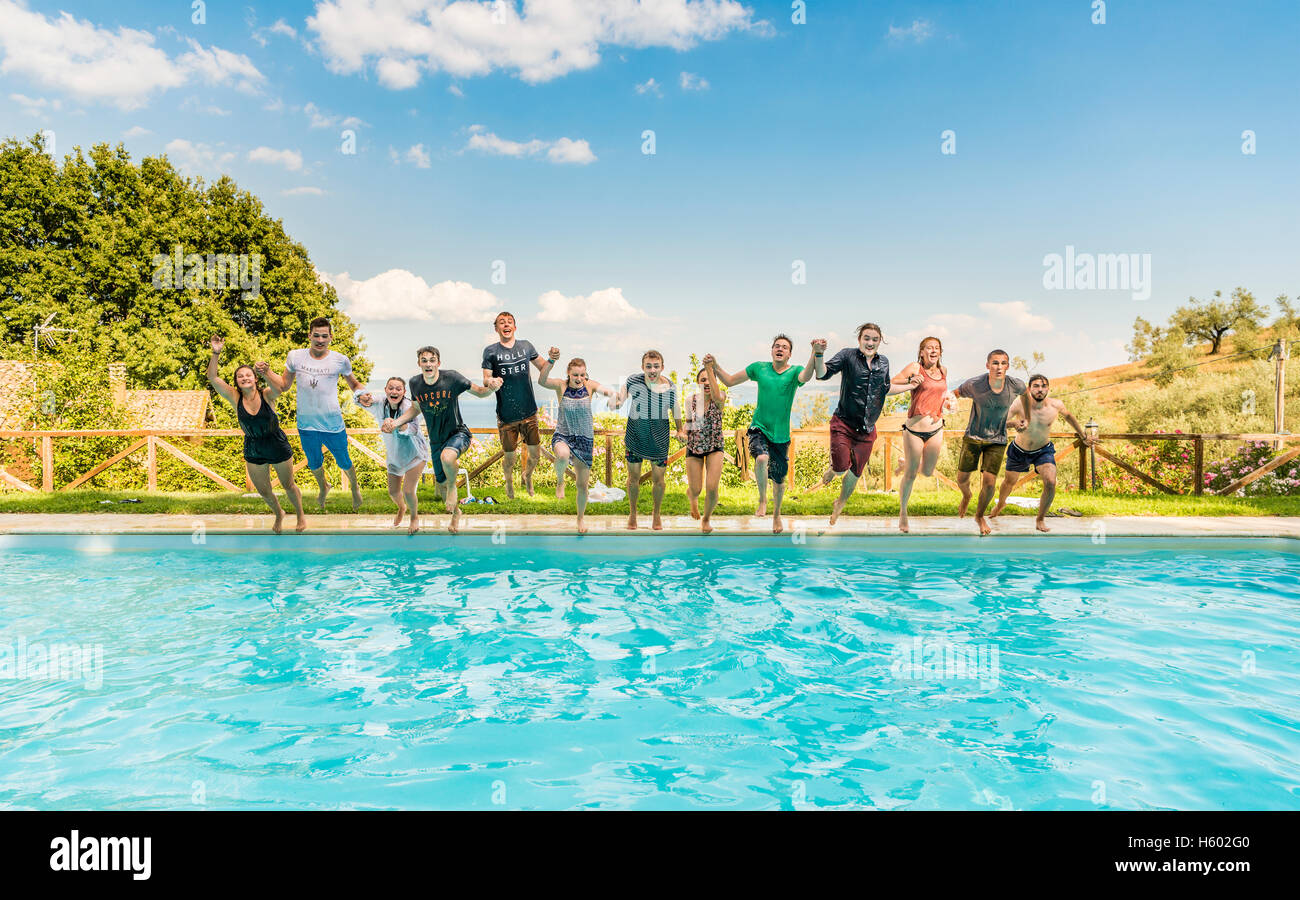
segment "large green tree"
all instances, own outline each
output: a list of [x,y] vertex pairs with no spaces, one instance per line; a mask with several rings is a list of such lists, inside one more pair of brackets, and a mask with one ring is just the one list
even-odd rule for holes
[[[126,363],[129,385],[140,388],[179,389],[204,387],[208,336],[219,332],[227,337],[225,372],[238,362],[264,358],[279,366],[288,350],[306,344],[309,320],[322,314],[334,322],[335,348],[352,357],[358,378],[365,380],[371,367],[355,325],[339,310],[336,290],[318,280],[305,248],[287,235],[281,220],[268,216],[261,201],[225,176],[211,184],[182,176],[166,157],[146,157],[134,164],[122,145],[97,144],[86,154],[79,146],[58,165],[38,135],[26,141],[9,139],[0,144],[0,357],[31,359],[33,329],[56,312],[55,325],[77,331],[58,334],[55,347],[41,350],[41,356],[75,364],[113,359]],[[169,264],[166,278],[159,279],[158,256],[173,257],[178,246],[183,257],[196,253],[206,261],[210,255],[242,256],[247,263],[245,285],[252,281],[254,254],[260,265],[257,291],[238,285],[238,272],[223,289],[197,277],[191,256],[178,285]]]

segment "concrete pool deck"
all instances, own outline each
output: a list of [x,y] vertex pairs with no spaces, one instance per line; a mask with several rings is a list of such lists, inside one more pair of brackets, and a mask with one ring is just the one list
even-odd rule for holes
[[[269,533],[272,518],[268,515],[216,514],[0,514],[0,534],[115,534],[188,533],[200,525],[209,533]],[[1179,537],[1259,537],[1300,539],[1300,517],[1237,516],[1219,517],[1098,516],[1050,518],[1051,536],[1092,536],[1101,524],[1107,536]],[[507,532],[556,535],[575,532],[574,516],[477,514],[461,516],[461,534],[491,535],[503,525]],[[852,536],[899,536],[896,517],[844,517],[832,528],[825,516],[785,517],[787,534],[801,527],[805,533]],[[626,516],[588,515],[587,520],[590,535],[700,535],[698,522],[686,516],[665,516],[662,532],[651,531],[649,515],[641,516],[638,531],[626,530]],[[308,515],[309,533],[384,533],[405,536],[405,527],[395,528],[387,515]],[[911,535],[973,535],[977,532],[972,518],[912,516]],[[731,516],[714,518],[715,534],[771,536],[771,519]],[[993,520],[993,539],[1000,535],[1037,535],[1032,515],[1015,515]],[[445,513],[422,517],[424,533],[445,533],[447,517]],[[292,535],[293,519],[286,516],[286,534]]]

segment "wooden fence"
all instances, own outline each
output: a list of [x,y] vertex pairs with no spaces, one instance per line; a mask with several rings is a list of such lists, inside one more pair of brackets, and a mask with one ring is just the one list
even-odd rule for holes
[[[104,471],[143,449],[148,491],[156,491],[159,453],[172,457],[228,491],[252,491],[248,478],[242,488],[193,458],[173,442],[179,439],[243,436],[238,429],[195,429],[191,430],[0,430],[0,440],[29,439],[38,444],[42,482],[39,488],[23,481],[0,465],[0,485],[27,492],[54,492],[54,446],[56,440],[92,437],[122,437],[135,439],[124,449],[73,478],[57,490],[73,491]],[[1114,433],[1098,435],[1103,442],[1167,441],[1192,442],[1193,495],[1207,493],[1203,484],[1206,441],[1266,441],[1280,446],[1300,439],[1300,435],[1233,433],[1175,434]],[[880,431],[876,444],[883,464],[883,489],[892,489],[895,453],[902,452],[902,431]],[[1300,447],[1295,447],[1212,493],[1229,495],[1300,456]],[[1102,459],[1166,494],[1180,493],[1159,479],[1158,473],[1146,473],[1116,456],[1103,445],[1090,448]],[[1052,438],[1068,442],[1057,456],[1058,462],[1078,452],[1080,490],[1089,490],[1090,453],[1079,453],[1083,445],[1072,432],[1052,434]],[[727,455],[727,463],[738,468],[745,480],[754,478],[744,428],[735,430],[736,453]],[[370,460],[384,467],[385,460],[372,446],[358,438],[378,436],[379,429],[347,429],[349,443]],[[799,447],[811,441],[829,447],[829,429],[793,429],[789,453],[792,462]],[[597,431],[596,442],[604,444],[604,483],[613,484],[613,432]],[[467,474],[471,482],[503,457],[499,448]],[[496,428],[469,429],[477,436],[495,438]],[[671,464],[685,457],[685,447],[668,457]],[[937,481],[955,488],[955,482],[936,471]],[[946,440],[960,440],[962,431],[945,431]],[[542,454],[550,460],[549,440],[543,439]],[[294,463],[295,473],[306,466],[305,458]],[[1037,477],[1035,473],[1026,473],[1020,485]],[[651,477],[648,467],[641,477],[643,483]],[[296,435],[296,430],[287,428],[285,432]],[[542,428],[545,435],[554,429]]]

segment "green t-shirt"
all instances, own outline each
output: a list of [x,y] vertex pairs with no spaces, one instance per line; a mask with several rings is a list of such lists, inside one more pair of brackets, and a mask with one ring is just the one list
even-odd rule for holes
[[771,362],[755,362],[746,367],[745,373],[757,386],[757,403],[751,426],[758,429],[773,443],[787,443],[790,439],[790,419],[795,393],[802,384],[798,377],[803,367],[799,365],[791,365],[778,375]]

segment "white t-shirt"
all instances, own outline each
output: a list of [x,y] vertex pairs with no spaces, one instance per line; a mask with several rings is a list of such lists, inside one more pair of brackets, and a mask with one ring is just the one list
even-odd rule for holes
[[297,428],[323,432],[342,432],[345,428],[338,397],[338,379],[353,372],[349,357],[331,349],[321,360],[312,357],[308,348],[298,348],[287,354],[287,370],[294,375],[297,389]]

